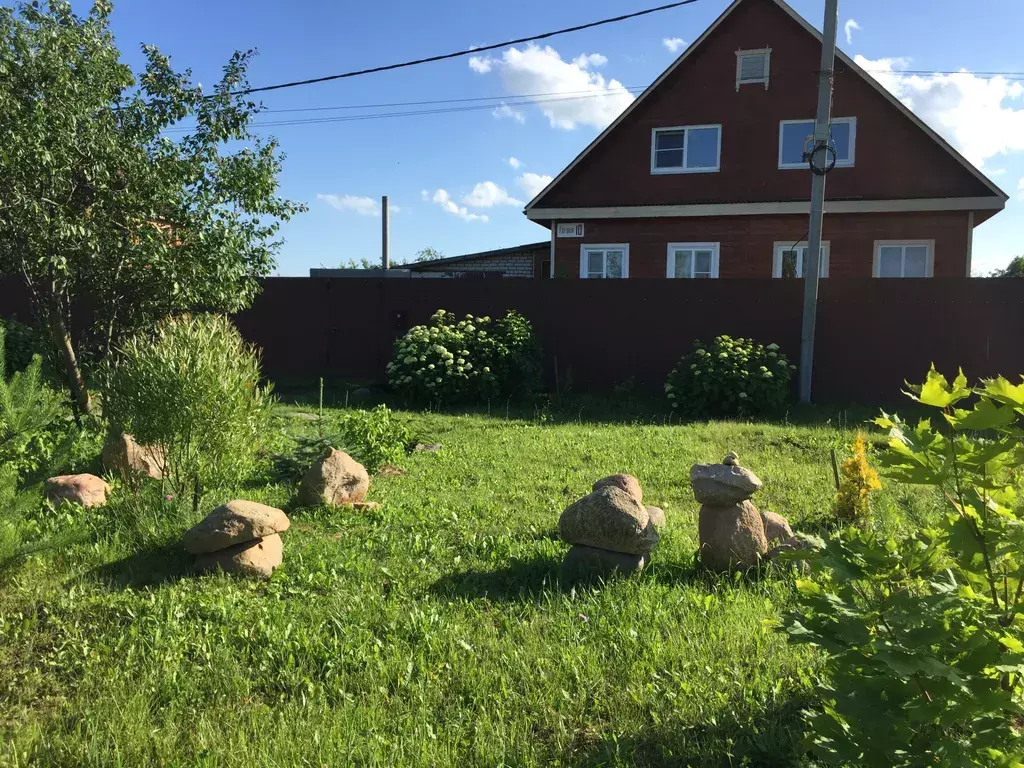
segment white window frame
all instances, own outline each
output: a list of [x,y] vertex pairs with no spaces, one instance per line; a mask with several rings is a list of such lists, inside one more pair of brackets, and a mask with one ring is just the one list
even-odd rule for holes
[[[778,169],[808,169],[808,163],[804,161],[792,163],[783,163],[783,130],[785,125],[808,123],[812,124],[812,134],[815,121],[812,117],[811,119],[796,119],[780,121],[778,135]],[[831,125],[846,123],[850,125],[850,157],[846,160],[837,160],[835,168],[846,168],[855,166],[856,137],[857,121],[856,117],[831,118]]]
[[[710,278],[715,279],[719,278],[720,255],[720,243],[716,242],[690,243],[685,242],[667,243],[666,278],[673,278],[682,277],[675,274],[675,250],[708,250],[712,251],[711,273]],[[691,260],[691,274],[684,277],[692,279],[693,268],[695,264]]]
[[[932,278],[934,274],[934,256],[935,240],[922,239],[910,240],[874,240],[873,270],[871,275],[876,278],[880,278],[880,251],[882,247],[891,246],[900,246],[904,248],[903,256],[901,264],[901,272],[905,272],[905,248],[909,246],[923,246],[927,248],[925,278]],[[901,273],[900,278],[905,277]]]
[[[798,242],[782,241],[774,242],[772,277],[782,279],[782,256],[785,251],[803,248],[805,256],[809,244],[806,240]],[[819,278],[827,278],[829,274],[830,241],[822,241],[821,246],[823,253]],[[803,265],[804,257],[800,257],[798,280],[804,278]]]
[[[652,128],[650,157],[652,174],[712,173],[720,171],[721,163],[721,153],[723,128],[722,124],[708,124],[704,125],[693,125]],[[705,129],[716,128],[718,132],[718,138],[716,152],[716,163],[714,167],[705,167],[690,169],[686,168],[688,149],[688,136],[690,130]],[[683,158],[683,167],[676,167],[660,168],[656,166],[656,140],[659,133],[684,131]]]
[[[770,74],[771,48],[764,48],[760,49],[736,50],[736,90],[739,91],[742,85],[757,84],[763,84],[766,91],[769,86]],[[741,80],[741,65],[742,57],[749,55],[764,55],[765,59],[765,74],[763,79],[749,80]]]
[[[622,279],[629,278],[629,243],[623,244],[581,244],[580,249],[580,277],[584,279],[588,278],[589,269],[588,258],[588,253],[592,251],[600,251],[619,250],[623,252],[622,267]],[[607,270],[607,256],[605,252],[603,266],[603,271],[606,276]]]

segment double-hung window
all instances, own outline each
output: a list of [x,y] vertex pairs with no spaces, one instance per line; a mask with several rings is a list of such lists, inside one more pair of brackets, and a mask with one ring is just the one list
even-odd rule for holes
[[[807,243],[776,242],[774,249],[773,270],[772,274],[774,278],[801,278],[805,275],[804,268],[808,247]],[[829,244],[826,240],[821,243],[820,255],[819,276],[823,278],[828,277],[829,265]]]
[[911,277],[924,278],[933,276],[934,241],[876,241],[873,273],[875,277]]
[[721,125],[704,125],[653,129],[652,137],[651,158],[651,174],[717,172],[720,168],[720,160],[722,129]]
[[628,244],[613,244],[611,245],[581,245],[580,277],[594,279],[613,278],[628,278]]
[[666,274],[668,278],[717,278],[719,274],[719,256],[720,248],[719,243],[669,243],[668,248]]
[[[808,169],[808,163],[803,154],[812,146],[814,131],[814,120],[785,120],[780,122],[779,135],[779,159],[778,168],[783,169]],[[831,145],[835,151],[836,167],[853,167],[855,160],[856,126],[856,118],[833,118],[831,124]]]

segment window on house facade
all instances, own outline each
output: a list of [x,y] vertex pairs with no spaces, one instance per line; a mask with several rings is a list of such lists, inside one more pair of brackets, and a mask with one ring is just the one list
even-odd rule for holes
[[[808,165],[804,155],[813,137],[814,131],[814,120],[786,120],[780,122],[779,137],[779,169],[807,169]],[[836,167],[853,167],[855,159],[856,118],[833,118],[830,129],[833,147],[836,153]]]
[[628,244],[616,244],[612,245],[581,245],[580,278],[602,279],[607,278],[611,279],[628,277]]
[[752,50],[741,50],[736,52],[737,59],[736,68],[736,86],[737,92],[741,85],[752,84],[762,84],[766,90],[769,82],[771,48]]
[[720,166],[721,132],[721,125],[704,125],[654,129],[652,138],[651,161],[651,173],[693,173],[718,171]]
[[706,279],[717,278],[719,274],[719,243],[669,243],[668,249],[666,274],[668,278],[702,278]]
[[[773,273],[773,278],[804,278],[804,266],[808,247],[806,242],[796,244],[776,241],[774,250]],[[829,267],[829,245],[828,241],[823,241],[820,251],[820,257],[819,276],[823,278],[828,277]]]
[[874,276],[883,278],[894,277],[932,277],[933,273],[934,242],[930,241],[879,241],[875,243]]

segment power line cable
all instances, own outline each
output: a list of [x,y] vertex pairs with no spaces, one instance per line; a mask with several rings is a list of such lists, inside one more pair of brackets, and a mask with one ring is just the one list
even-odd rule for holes
[[671,3],[631,13],[605,19],[489,45],[409,61],[326,76],[246,89],[234,93],[233,95],[241,95],[278,90],[388,71],[470,55],[518,44],[545,39],[565,34],[619,22],[695,3],[699,0],[678,0]]

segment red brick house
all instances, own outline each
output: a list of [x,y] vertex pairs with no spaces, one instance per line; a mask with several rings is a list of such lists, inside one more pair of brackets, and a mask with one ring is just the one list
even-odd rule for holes
[[[811,175],[802,154],[815,117],[821,34],[781,0],[737,0],[631,105],[524,209],[528,218],[551,229],[551,275],[561,277],[801,277],[807,237]],[[832,129],[836,166],[827,176],[821,274],[830,277],[960,277],[970,274],[973,228],[1003,209],[1008,196],[843,53],[836,52]]]

